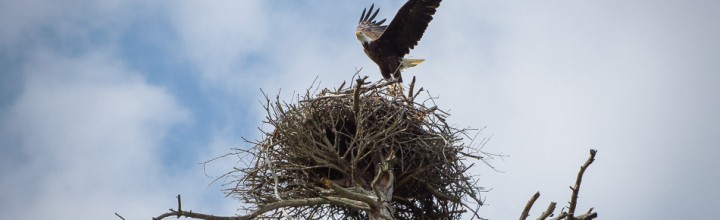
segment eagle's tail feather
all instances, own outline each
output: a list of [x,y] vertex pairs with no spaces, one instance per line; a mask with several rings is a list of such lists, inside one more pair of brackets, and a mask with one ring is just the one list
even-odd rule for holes
[[425,61],[424,59],[415,59],[403,58],[401,64],[401,68],[404,69],[411,67],[417,66],[419,64]]

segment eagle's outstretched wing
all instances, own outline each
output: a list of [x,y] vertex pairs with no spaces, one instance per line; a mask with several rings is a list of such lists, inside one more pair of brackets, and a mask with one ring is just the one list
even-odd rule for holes
[[385,19],[378,21],[374,20],[379,12],[379,7],[373,14],[374,4],[368,9],[370,10],[364,9],[359,21],[358,24],[357,30],[361,31],[373,41],[379,38],[383,33],[387,27],[387,25],[381,25],[387,20]]
[[[396,55],[403,56],[409,53],[410,49],[414,48],[422,37],[428,25],[440,4],[441,0],[410,0],[402,6],[389,25],[385,28],[383,33],[373,43],[383,44],[381,47],[392,48]],[[369,16],[374,18],[377,12],[373,16]]]

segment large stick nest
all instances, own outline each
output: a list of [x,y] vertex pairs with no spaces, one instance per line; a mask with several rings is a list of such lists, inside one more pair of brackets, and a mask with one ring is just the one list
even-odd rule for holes
[[468,138],[466,129],[454,128],[446,123],[447,114],[437,108],[430,96],[418,104],[415,99],[422,89],[414,94],[411,84],[409,95],[389,94],[387,83],[381,84],[363,85],[363,79],[345,89],[341,86],[333,91],[326,89],[318,94],[309,91],[295,103],[267,99],[265,106],[267,113],[265,124],[272,128],[264,129],[264,139],[252,142],[255,146],[250,149],[238,149],[238,155],[253,155],[248,165],[228,174],[233,185],[228,194],[254,205],[252,211],[277,205],[287,207],[270,210],[259,217],[276,218],[285,215],[307,218],[367,219],[368,204],[348,198],[331,189],[320,180],[330,180],[334,184],[352,192],[368,195],[375,195],[372,191],[380,169],[379,164],[386,162],[394,175],[394,191],[391,203],[395,210],[395,219],[458,219],[462,213],[470,211],[477,217],[476,208],[482,204],[478,194],[482,190],[471,175],[466,172],[472,164],[464,164],[467,159],[480,160],[479,151],[470,147],[462,138]]

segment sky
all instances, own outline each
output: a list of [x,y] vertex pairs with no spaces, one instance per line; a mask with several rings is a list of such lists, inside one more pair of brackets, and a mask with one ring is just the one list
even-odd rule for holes
[[[203,162],[240,148],[251,147],[241,138],[258,139],[263,114],[261,90],[289,101],[317,80],[321,87],[335,87],[351,78],[358,68],[373,80],[381,79],[376,66],[366,57],[353,33],[361,11],[374,2],[382,8],[379,17],[391,17],[405,1],[244,1],[38,0],[16,1],[0,0],[0,211],[6,219],[113,219],[116,212],[128,219],[148,219],[176,206],[175,195],[182,194],[184,208],[199,212],[227,215],[240,214],[241,202],[224,196],[222,182],[212,182],[237,164],[237,158],[224,158],[203,166]],[[438,97],[437,105],[451,112],[449,122],[458,127],[484,128],[478,137],[491,139],[482,150],[507,156],[490,161],[497,171],[482,165],[470,171],[479,178],[479,184],[491,190],[482,195],[486,202],[479,214],[488,219],[515,219],[533,192],[542,194],[530,216],[538,216],[551,200],[565,205],[579,167],[587,158],[590,147],[598,150],[596,162],[587,170],[579,197],[579,211],[594,207],[602,219],[700,219],[715,215],[720,182],[720,79],[720,1],[708,0],[516,0],[444,1],[412,56],[428,61],[403,73],[406,79],[417,77],[417,84]]]

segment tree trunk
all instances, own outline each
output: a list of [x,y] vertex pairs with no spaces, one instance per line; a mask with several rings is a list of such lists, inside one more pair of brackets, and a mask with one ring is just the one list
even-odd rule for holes
[[376,193],[379,192],[380,199],[380,203],[379,207],[373,207],[371,212],[367,214],[369,215],[369,220],[392,220],[394,213],[394,209],[391,203],[394,187],[394,175],[391,169],[384,171],[385,173],[380,181],[379,180],[374,189]]

